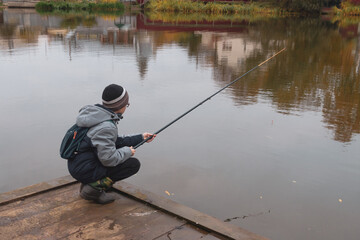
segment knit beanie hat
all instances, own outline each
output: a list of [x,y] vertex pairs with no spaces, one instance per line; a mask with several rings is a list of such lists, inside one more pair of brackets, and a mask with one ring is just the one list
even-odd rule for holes
[[125,88],[115,84],[111,84],[105,88],[103,92],[102,97],[103,106],[115,112],[121,109],[126,106],[129,102],[129,96]]

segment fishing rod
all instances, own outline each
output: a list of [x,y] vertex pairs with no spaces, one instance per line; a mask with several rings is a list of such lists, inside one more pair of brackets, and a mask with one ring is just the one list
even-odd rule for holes
[[[186,115],[191,112],[198,107],[222,91],[238,81],[239,80],[248,74],[264,64],[270,60],[275,57],[282,52],[286,50],[286,48],[284,48],[266,60],[256,66],[245,73],[228,84],[224,87],[219,90],[213,94],[196,105],[189,110],[178,117],[156,132],[153,134],[158,134],[176,122]],[[153,137],[153,135],[145,139],[141,142],[132,148],[136,149],[142,145]]]

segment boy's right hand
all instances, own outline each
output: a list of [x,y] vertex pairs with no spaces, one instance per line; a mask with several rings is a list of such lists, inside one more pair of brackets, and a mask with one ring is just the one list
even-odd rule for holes
[[132,153],[131,157],[132,155],[133,157],[136,151],[133,147],[130,147],[130,149]]

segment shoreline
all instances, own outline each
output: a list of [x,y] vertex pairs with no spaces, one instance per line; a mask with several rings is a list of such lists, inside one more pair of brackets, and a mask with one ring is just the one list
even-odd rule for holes
[[99,3],[65,1],[67,2],[29,0],[20,2],[8,2],[0,4],[0,9],[13,8],[34,8],[40,13],[50,13],[56,11],[64,12],[73,11],[93,12],[94,13],[98,11],[108,12],[131,11],[143,11],[147,13],[188,14],[206,14],[211,15],[215,14],[228,15],[228,16],[242,14],[266,17],[302,16],[331,15],[350,17],[360,16],[360,5],[356,6],[346,3],[341,4],[340,9],[335,6],[331,7],[322,7],[319,12],[308,12],[290,11],[279,7],[271,3],[253,2],[248,3],[230,2],[207,2],[207,3],[189,0],[169,0],[167,1],[153,0],[148,1],[144,6],[130,2],[109,2]]

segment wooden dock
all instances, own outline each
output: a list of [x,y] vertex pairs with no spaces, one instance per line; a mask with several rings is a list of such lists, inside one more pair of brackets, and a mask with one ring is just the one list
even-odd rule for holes
[[41,0],[3,0],[4,7],[5,6],[11,8],[35,8],[35,5]]
[[61,178],[5,193],[0,194],[0,239],[107,239],[135,240],[139,239],[178,240],[211,240],[222,239],[257,240],[266,240],[266,238],[259,236],[234,225],[227,223],[195,210],[177,203],[171,200],[146,191],[125,182],[120,182],[114,185],[113,194],[117,196],[115,202],[105,205],[100,205],[81,199],[79,195],[79,184],[69,176]]

